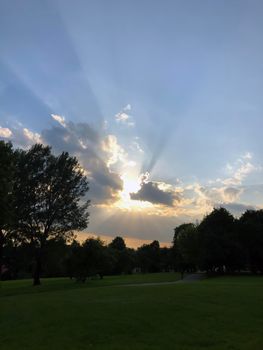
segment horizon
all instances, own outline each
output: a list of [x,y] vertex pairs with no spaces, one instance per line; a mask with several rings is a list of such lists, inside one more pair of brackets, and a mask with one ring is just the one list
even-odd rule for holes
[[263,123],[262,78],[263,46],[262,40],[263,26],[261,16],[263,5],[260,1],[211,2],[142,1],[111,2],[99,1],[93,3],[79,0],[75,3],[49,0],[38,2],[30,0],[23,4],[18,1],[0,3],[0,140],[11,140],[15,147],[28,148],[37,141],[51,146],[55,153],[66,151],[78,158],[89,180],[90,188],[87,196],[91,201],[89,230],[82,233],[105,237],[121,236],[128,242],[147,242],[157,240],[164,244],[172,241],[173,229],[182,223],[198,221],[214,207],[222,206],[238,218],[246,209],[263,209],[263,142],[262,135]]
[[[116,239],[116,236],[101,235],[101,234],[94,233],[83,231],[79,232],[76,232],[77,240],[81,243],[82,243],[86,240],[91,238],[96,239],[98,238],[102,240],[105,245],[107,245],[112,242],[115,237]],[[142,239],[137,239],[132,237],[126,236],[127,237],[122,237],[124,240],[127,247],[128,248],[136,249],[140,247],[145,244],[147,245],[153,242],[153,240],[149,239],[150,240]],[[170,248],[172,245],[172,240],[171,238],[171,242],[159,242],[161,248]]]

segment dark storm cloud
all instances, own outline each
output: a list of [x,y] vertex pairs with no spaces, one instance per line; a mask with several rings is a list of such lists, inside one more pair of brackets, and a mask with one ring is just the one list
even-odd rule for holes
[[157,182],[154,182],[151,181],[147,182],[143,182],[139,191],[135,193],[130,193],[130,198],[133,200],[147,201],[152,203],[155,204],[160,204],[168,206],[173,206],[175,201],[179,202],[181,198],[179,194],[173,191],[167,191],[160,189]]

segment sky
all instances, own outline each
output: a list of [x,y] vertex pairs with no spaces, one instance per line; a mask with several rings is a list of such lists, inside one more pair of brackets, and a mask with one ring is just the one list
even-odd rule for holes
[[90,188],[87,197],[91,199],[90,220],[87,232],[109,238],[120,235],[137,244],[156,239],[163,243],[171,243],[174,227],[185,222],[197,222],[215,207],[223,206],[237,217],[247,209],[263,209],[263,98],[263,2],[254,0],[199,0],[178,1],[174,0],[95,0],[0,0],[0,139],[12,141],[15,147],[29,148],[33,144],[39,142],[50,145],[56,154],[66,150],[78,158],[89,180]]

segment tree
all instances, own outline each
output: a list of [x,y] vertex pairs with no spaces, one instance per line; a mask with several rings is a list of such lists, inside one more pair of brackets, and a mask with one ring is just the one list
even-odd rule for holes
[[140,266],[143,272],[151,272],[149,273],[156,272],[160,272],[161,268],[160,259],[160,246],[158,241],[154,240],[153,242],[149,244],[145,244],[138,248],[137,252],[138,260]]
[[196,226],[191,223],[187,224],[183,224],[175,228],[175,233],[174,234],[172,250],[173,252],[175,269],[181,271],[182,279],[185,271],[191,272],[196,270],[197,264],[197,233]]
[[126,245],[124,239],[122,237],[118,236],[116,237],[115,237],[109,245],[109,247],[113,249],[118,251],[122,251],[126,249]]
[[94,276],[99,275],[101,279],[105,273],[107,269],[107,265],[109,262],[109,257],[107,253],[107,249],[104,245],[103,240],[102,242],[100,238],[94,239],[95,238],[90,238],[85,241],[82,246],[84,258],[84,261],[88,277],[90,276]]
[[0,281],[1,279],[3,260],[3,252],[4,246],[6,242],[7,236],[10,232],[13,215],[13,207],[12,203],[13,201],[12,190],[14,181],[14,154],[11,142],[10,144],[3,141],[0,141]]
[[51,154],[51,147],[36,144],[27,151],[21,150],[17,151],[16,175],[16,179],[14,187],[15,208],[15,228],[19,233],[23,237],[29,242],[34,250],[35,260],[35,265],[33,277],[34,281],[34,286],[40,284],[40,278],[42,267],[43,254],[47,241],[52,238],[62,237],[66,240],[72,238],[74,230],[80,230],[87,227],[89,215],[87,209],[89,205],[89,201],[84,198],[88,189],[88,182],[76,158],[70,157],[68,153],[64,152],[57,156]]
[[172,270],[173,264],[171,250],[172,249],[167,247],[163,247],[161,248],[160,249],[160,265],[161,271],[168,272],[171,270]]
[[109,251],[112,257],[113,262],[113,266],[112,273],[115,274],[127,273],[131,273],[134,266],[135,255],[133,249],[131,249],[127,248],[125,242],[123,238],[119,236],[116,236],[108,246]]
[[246,260],[247,265],[253,273],[257,273],[258,271],[263,275],[263,209],[255,211],[256,210],[247,210],[240,218],[238,223],[240,235],[240,239]]
[[108,272],[108,270],[111,265],[111,257],[108,252],[107,248],[102,241],[98,238],[90,238],[84,241],[82,245],[74,241],[71,247],[71,254],[68,260],[68,264],[70,276],[76,278],[76,280],[81,282],[85,282],[87,278],[98,275],[103,278],[104,274]]
[[67,275],[66,264],[67,259],[69,255],[70,248],[66,241],[63,237],[54,238],[47,240],[44,255],[44,261],[42,269],[44,277],[61,277]]
[[203,219],[198,228],[199,265],[201,269],[205,269],[209,272],[223,272],[226,270],[231,271],[236,263],[233,257],[238,256],[238,247],[235,243],[236,241],[235,236],[236,230],[234,217],[224,208],[213,209],[213,211]]

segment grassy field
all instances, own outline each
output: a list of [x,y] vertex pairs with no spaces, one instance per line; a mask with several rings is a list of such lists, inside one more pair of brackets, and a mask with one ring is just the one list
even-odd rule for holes
[[263,344],[263,277],[225,277],[206,280],[199,282],[144,286],[127,286],[127,284],[149,282],[160,282],[177,280],[178,274],[161,274],[108,277],[101,281],[97,280],[81,285],[66,279],[57,279],[43,280],[43,286],[33,288],[29,280],[2,283],[0,294],[0,350],[27,349],[110,349],[114,350],[137,349],[176,349],[180,350],[211,349],[262,350]]

